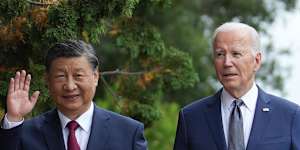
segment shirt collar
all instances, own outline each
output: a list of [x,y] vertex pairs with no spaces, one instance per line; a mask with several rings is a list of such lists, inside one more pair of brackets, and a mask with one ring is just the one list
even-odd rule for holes
[[[91,127],[93,114],[94,108],[94,106],[92,102],[91,105],[88,110],[81,115],[75,120],[80,126],[83,130],[87,132],[90,131]],[[71,120],[60,111],[58,109],[58,114],[61,124],[62,128],[64,129],[66,126]]]
[[[240,98],[244,103],[247,109],[248,109],[252,112],[256,111],[255,110],[258,94],[258,89],[255,83],[253,83],[253,84],[249,91],[244,95]],[[226,109],[230,110],[231,107],[230,107],[233,101],[237,99],[232,96],[223,88],[221,96],[221,99],[222,107]]]

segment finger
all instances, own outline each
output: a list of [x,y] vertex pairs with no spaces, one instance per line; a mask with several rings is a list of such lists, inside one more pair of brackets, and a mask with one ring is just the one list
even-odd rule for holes
[[26,76],[26,72],[27,71],[23,70],[22,69],[20,77],[20,81],[19,86],[20,84],[20,89],[24,89],[24,84]]
[[8,95],[10,95],[13,91],[14,93],[14,78],[11,78],[10,81],[8,91]]
[[25,91],[29,91],[30,84],[31,80],[31,76],[29,73],[26,77],[24,85],[24,89]]
[[35,91],[31,97],[30,100],[33,105],[35,105],[39,96],[40,92],[39,91]]
[[14,90],[18,90],[19,88],[20,74],[19,70],[18,72],[17,70],[15,77],[14,81],[15,79],[14,86]]

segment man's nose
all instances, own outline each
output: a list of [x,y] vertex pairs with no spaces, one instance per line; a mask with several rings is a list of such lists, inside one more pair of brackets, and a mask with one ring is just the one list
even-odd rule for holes
[[77,88],[76,82],[71,78],[69,78],[65,84],[64,87],[65,90],[71,91]]
[[232,66],[232,63],[233,59],[230,55],[226,55],[224,61],[224,66],[228,66],[226,67],[231,66]]

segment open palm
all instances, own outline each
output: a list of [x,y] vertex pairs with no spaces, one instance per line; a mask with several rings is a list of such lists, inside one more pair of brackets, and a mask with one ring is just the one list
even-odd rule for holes
[[31,112],[37,101],[39,95],[39,91],[35,91],[32,95],[33,96],[29,96],[29,91],[31,78],[30,74],[26,75],[26,73],[23,69],[20,74],[19,70],[14,77],[15,78],[11,78],[8,91],[7,100],[7,116],[9,121],[18,121],[22,120],[25,115]]

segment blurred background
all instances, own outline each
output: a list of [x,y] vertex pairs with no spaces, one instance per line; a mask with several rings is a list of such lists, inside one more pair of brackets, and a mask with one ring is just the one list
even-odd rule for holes
[[5,100],[9,78],[13,76],[16,70],[25,69],[31,73],[33,77],[31,91],[40,90],[41,94],[37,105],[28,117],[28,119],[54,107],[43,79],[44,71],[44,56],[51,45],[65,39],[81,39],[92,44],[97,50],[97,54],[101,60],[100,72],[102,73],[101,80],[94,101],[99,106],[139,120],[145,124],[145,133],[148,140],[150,150],[172,150],[176,129],[178,112],[181,107],[198,99],[211,95],[221,87],[216,79],[212,62],[211,36],[215,28],[225,22],[232,21],[244,22],[256,28],[262,37],[263,65],[257,76],[257,84],[273,94],[286,97],[300,105],[300,95],[295,84],[299,83],[300,69],[297,65],[300,58],[300,45],[298,41],[300,19],[299,4],[298,0],[208,0],[85,0],[2,0],[0,4],[0,114],[2,118],[5,108]]
[[299,26],[300,20],[300,1],[297,1],[296,9],[292,11],[284,11],[284,9],[280,9],[278,15],[275,19],[270,28],[270,31],[273,42],[276,49],[287,49],[290,54],[288,55],[283,55],[279,60],[282,65],[289,69],[289,75],[285,79],[284,85],[284,89],[286,93],[286,95],[279,92],[274,92],[274,94],[281,96],[281,95],[298,104],[300,104],[300,95],[298,92],[297,83],[300,83],[300,67],[298,66],[300,58],[300,43],[298,37],[300,34]]

